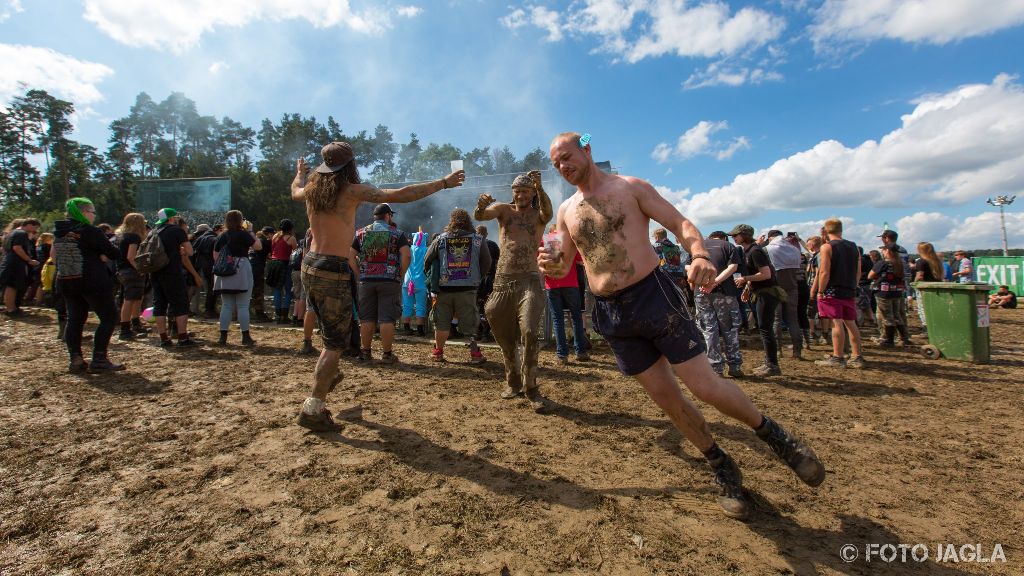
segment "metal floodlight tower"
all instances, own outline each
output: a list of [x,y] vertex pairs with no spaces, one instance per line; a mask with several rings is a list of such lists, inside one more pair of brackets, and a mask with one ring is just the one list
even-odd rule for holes
[[1005,206],[1011,205],[1014,201],[1016,197],[1015,195],[1011,197],[1005,195],[1003,196],[997,196],[994,201],[992,198],[987,199],[986,203],[999,208],[1000,212],[1001,227],[1002,235],[1003,255],[1008,257],[1008,245],[1004,211],[1005,211]]

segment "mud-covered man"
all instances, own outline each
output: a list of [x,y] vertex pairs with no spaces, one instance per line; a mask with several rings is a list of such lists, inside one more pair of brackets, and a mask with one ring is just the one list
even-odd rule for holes
[[524,393],[535,410],[542,410],[545,406],[536,377],[539,351],[538,334],[539,323],[547,305],[535,251],[543,236],[546,225],[552,218],[552,205],[541,184],[540,171],[517,175],[512,184],[512,203],[496,203],[494,198],[486,194],[480,195],[473,219],[481,221],[497,219],[499,226],[499,243],[501,255],[497,265],[492,293],[485,306],[485,313],[495,340],[501,348],[506,372],[506,387],[500,397],[512,400]]
[[304,401],[298,420],[298,424],[315,431],[336,431],[340,429],[325,406],[326,395],[343,379],[338,366],[341,353],[348,345],[352,317],[351,268],[348,260],[354,235],[356,210],[361,202],[385,203],[403,203],[417,200],[444,189],[462,185],[466,176],[461,169],[439,180],[408,186],[395,190],[382,190],[361,183],[351,145],[344,142],[332,142],[322,148],[323,163],[316,168],[307,182],[307,165],[303,159],[297,160],[297,171],[291,187],[291,198],[296,201],[304,201],[313,236],[309,250],[303,259],[301,272],[309,306],[316,314],[324,346],[314,372],[314,383],[310,397]]
[[549,277],[563,277],[578,250],[582,255],[590,286],[597,300],[593,315],[595,329],[606,338],[623,373],[636,378],[682,434],[703,452],[721,489],[719,503],[728,516],[745,519],[750,511],[742,486],[742,476],[735,461],[717,445],[700,411],[682,392],[676,380],[680,378],[696,397],[751,427],[808,485],[817,486],[824,480],[826,471],[812,450],[759,411],[735,384],[716,375],[707,359],[703,337],[688,312],[674,280],[660,269],[658,259],[646,240],[651,218],[673,233],[691,258],[687,279],[695,285],[711,290],[718,275],[697,228],[645,181],[634,177],[605,174],[594,164],[588,138],[575,133],[562,133],[551,142],[550,157],[554,167],[578,191],[559,206],[556,224],[563,237],[560,254],[547,245],[539,250],[538,264]]

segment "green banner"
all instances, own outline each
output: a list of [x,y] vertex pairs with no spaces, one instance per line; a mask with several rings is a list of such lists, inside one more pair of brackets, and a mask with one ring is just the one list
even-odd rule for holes
[[1024,285],[1024,258],[1018,256],[1014,257],[976,257],[972,258],[975,281],[993,285],[993,291],[998,290],[999,285],[1006,285],[1016,294],[1021,294],[1020,290]]

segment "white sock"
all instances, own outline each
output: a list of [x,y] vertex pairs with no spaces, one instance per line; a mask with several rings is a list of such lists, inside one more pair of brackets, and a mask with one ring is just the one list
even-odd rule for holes
[[308,397],[303,403],[302,410],[306,414],[314,416],[319,415],[325,408],[325,401],[312,397]]

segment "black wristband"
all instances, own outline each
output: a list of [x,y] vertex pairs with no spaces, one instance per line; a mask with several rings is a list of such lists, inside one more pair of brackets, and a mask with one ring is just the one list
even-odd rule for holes
[[691,260],[699,259],[703,259],[709,262],[712,262],[709,256],[701,254],[697,254],[695,255],[691,255]]

